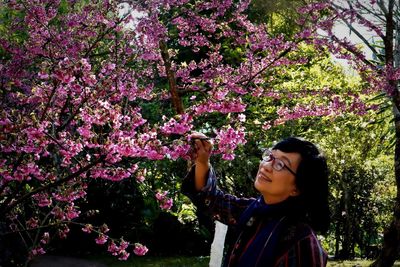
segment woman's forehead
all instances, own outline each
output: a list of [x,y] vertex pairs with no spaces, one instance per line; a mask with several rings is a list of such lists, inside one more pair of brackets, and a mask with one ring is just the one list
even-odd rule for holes
[[301,160],[301,156],[300,153],[296,152],[284,152],[278,149],[273,149],[275,150],[271,150],[274,152],[274,156],[282,160],[287,161],[288,164],[292,166],[298,166]]

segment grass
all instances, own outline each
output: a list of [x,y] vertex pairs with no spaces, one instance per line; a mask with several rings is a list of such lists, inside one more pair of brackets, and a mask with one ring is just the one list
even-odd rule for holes
[[116,258],[112,258],[108,256],[102,256],[98,257],[91,257],[90,259],[94,261],[100,262],[105,264],[109,267],[171,267],[204,267],[208,267],[209,257],[145,257],[147,256],[142,257],[132,256],[126,261],[120,261]]
[[[91,260],[103,263],[110,267],[176,267],[208,267],[209,257],[146,257],[142,257],[132,256],[126,261],[120,261],[116,258],[113,258],[109,256],[104,256],[94,257],[94,256],[90,258]],[[370,265],[373,261],[363,260],[354,260],[352,261],[328,261],[327,267],[365,267]],[[396,262],[393,266],[400,267],[400,262]]]
[[361,260],[357,260],[353,261],[328,261],[327,267],[360,267],[369,266],[372,262],[373,261]]
[[[370,263],[371,265],[373,261],[365,260],[355,260],[351,261],[328,261],[327,267],[363,267],[370,266]],[[394,267],[400,267],[400,262],[395,262]]]

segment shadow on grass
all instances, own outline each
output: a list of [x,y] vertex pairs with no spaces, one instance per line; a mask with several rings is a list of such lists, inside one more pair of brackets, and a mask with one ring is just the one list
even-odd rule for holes
[[[103,256],[105,255],[96,257],[97,256],[90,257],[91,260],[103,263],[109,267],[208,267],[209,257],[148,257],[146,256],[142,257],[132,256],[126,261],[120,261],[116,258],[112,258],[111,256]],[[374,261],[360,260],[354,260],[352,261],[328,261],[327,267],[364,267],[369,266]],[[396,262],[393,266],[400,267],[400,262]]]
[[108,256],[93,256],[88,259],[95,261],[103,263],[109,267],[171,267],[208,267],[209,257],[151,257],[143,256],[145,257],[132,256],[126,261],[120,261],[116,258]]

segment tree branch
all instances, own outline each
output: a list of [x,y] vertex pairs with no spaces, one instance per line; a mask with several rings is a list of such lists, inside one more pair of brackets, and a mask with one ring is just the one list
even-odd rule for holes
[[102,162],[107,157],[104,155],[102,155],[95,161],[87,165],[76,172],[71,174],[66,177],[44,186],[36,189],[28,193],[27,193],[20,198],[16,200],[9,205],[1,208],[1,212],[0,214],[5,214],[24,201],[34,195],[49,189],[60,185],[73,179],[77,177],[83,173],[89,170],[94,166]]
[[[370,61],[363,57],[360,59],[367,65],[374,69],[376,68],[375,64],[374,64]],[[337,37],[333,35],[332,37],[331,35],[331,39],[336,42],[340,44],[341,46],[345,47],[345,44]],[[360,57],[360,53],[359,52],[352,49],[350,49],[347,47],[346,46],[346,50],[354,55],[358,57]]]
[[354,28],[348,21],[342,18],[341,20],[348,26],[350,30],[356,34],[368,48],[372,51],[375,56],[381,60],[384,60],[384,56],[383,58],[378,52],[359,31]]
[[168,52],[168,48],[163,40],[160,40],[159,44],[160,50],[164,63],[168,80],[169,86],[170,91],[173,105],[177,114],[182,114],[184,113],[184,109],[182,101],[177,91],[177,88],[175,75],[172,69],[171,63]]
[[238,82],[241,84],[247,81],[247,82],[244,86],[246,89],[250,84],[252,80],[253,80],[267,69],[273,64],[280,59],[290,52],[292,48],[290,47],[286,49],[279,54],[278,57],[274,58],[274,60],[272,61],[263,68],[257,72],[252,76],[251,76],[247,79],[245,79]]
[[385,1],[379,0],[377,2],[377,3],[379,7],[385,16],[388,14],[388,9],[385,7],[384,2]]

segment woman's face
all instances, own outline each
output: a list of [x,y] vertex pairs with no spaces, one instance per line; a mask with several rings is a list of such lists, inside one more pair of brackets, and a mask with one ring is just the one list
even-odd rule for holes
[[[299,193],[296,187],[295,180],[295,175],[288,170],[288,168],[296,173],[301,160],[301,155],[298,153],[288,153],[277,150],[271,150],[272,155],[266,160],[261,161],[254,185],[257,190],[263,195],[264,201],[268,204],[273,204],[281,202],[285,200],[290,196],[297,196]],[[279,159],[280,163],[281,170],[279,167]],[[285,166],[282,168],[282,162]]]

